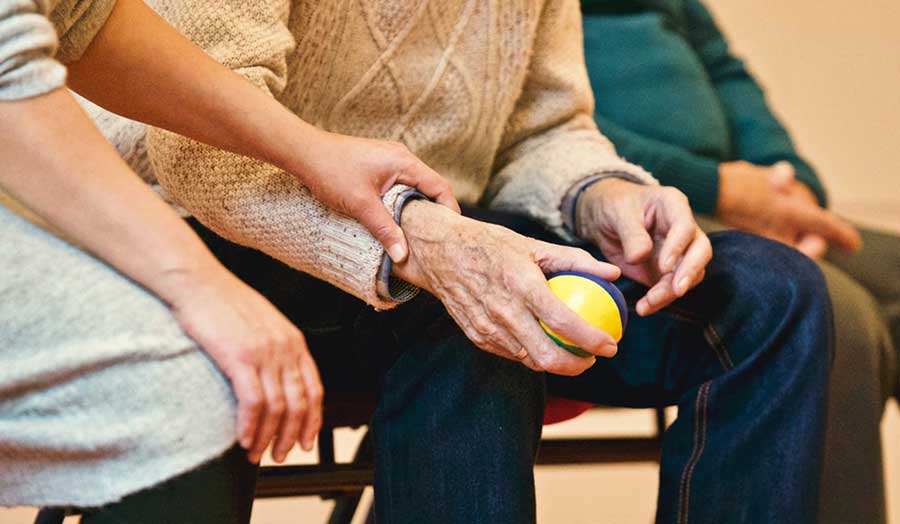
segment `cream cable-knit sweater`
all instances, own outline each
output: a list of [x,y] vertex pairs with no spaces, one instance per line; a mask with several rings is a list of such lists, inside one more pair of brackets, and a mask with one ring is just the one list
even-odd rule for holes
[[[460,0],[456,1],[400,0],[216,0],[151,0],[149,4],[216,59],[244,76],[308,122],[338,133],[401,141],[435,170],[450,179],[460,202],[525,213],[563,233],[560,204],[568,189],[586,176],[617,172],[638,181],[654,182],[645,171],[618,158],[611,143],[599,133],[592,118],[593,100],[583,60],[580,14],[578,0]],[[326,209],[292,176],[264,163],[228,153],[159,129],[146,132],[146,148],[154,173],[143,173],[152,182],[157,179],[167,196],[216,232],[233,241],[259,249],[296,268],[326,280],[379,308],[389,308],[397,302],[376,292],[376,277],[384,255],[378,243],[356,222]],[[93,112],[111,141],[140,169],[142,130],[134,124]],[[389,192],[384,203],[392,209],[403,186]]]

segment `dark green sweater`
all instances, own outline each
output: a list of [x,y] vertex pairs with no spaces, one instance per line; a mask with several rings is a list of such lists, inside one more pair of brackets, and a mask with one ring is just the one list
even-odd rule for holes
[[597,101],[596,119],[604,134],[612,140],[623,157],[648,169],[664,184],[677,187],[687,194],[695,211],[714,215],[718,192],[718,164],[738,159],[765,166],[786,160],[795,166],[797,178],[812,188],[823,206],[826,202],[825,192],[812,167],[798,155],[787,132],[770,110],[760,87],[741,62],[730,53],[727,42],[708,11],[699,0],[583,0],[586,63]]

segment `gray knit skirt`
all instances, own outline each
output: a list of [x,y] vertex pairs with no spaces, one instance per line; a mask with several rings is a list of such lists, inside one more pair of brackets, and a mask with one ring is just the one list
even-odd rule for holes
[[206,355],[182,332],[165,305],[141,287],[89,255],[41,229],[0,204],[0,505],[54,505],[99,506],[191,470],[223,453],[234,443],[235,403],[229,384]]

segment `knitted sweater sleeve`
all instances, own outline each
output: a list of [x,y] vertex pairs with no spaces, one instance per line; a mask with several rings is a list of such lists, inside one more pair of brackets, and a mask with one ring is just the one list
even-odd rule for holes
[[762,165],[770,165],[782,160],[794,165],[797,179],[807,185],[816,195],[821,205],[827,205],[827,193],[811,165],[798,154],[787,131],[769,107],[762,88],[748,71],[743,62],[732,54],[727,41],[711,14],[700,0],[687,0],[685,7],[688,40],[702,61],[728,117],[736,158]]
[[[390,282],[397,285],[377,286],[379,270],[383,269],[384,253],[379,243],[355,220],[332,211],[320,202],[293,176],[266,163],[220,150],[167,131],[151,128],[147,133],[148,155],[158,181],[168,198],[186,210],[211,230],[236,243],[257,249],[295,268],[322,279],[380,309],[386,309],[412,297],[416,289],[401,282]],[[286,25],[290,4],[289,0],[254,1],[249,9],[243,0],[224,0],[217,2],[188,2],[193,5],[186,9],[183,0],[158,0],[153,6],[188,37],[219,61],[277,99],[285,86],[287,72],[286,55],[294,50],[295,42]],[[391,210],[400,205],[409,188],[398,184],[385,195],[384,203]]]
[[593,119],[593,98],[584,60],[580,12],[578,0],[548,0],[543,8],[536,34],[529,71],[515,109],[508,121],[485,199],[490,207],[525,214],[540,221],[565,238],[573,237],[564,225],[561,207],[564,198],[571,188],[582,179],[596,175],[618,176],[640,183],[656,183],[652,176],[641,168],[625,161],[618,156],[611,142],[600,133]]
[[53,4],[45,0],[1,0],[0,5],[0,100],[15,100],[38,96],[59,88],[65,84],[66,74],[63,64],[78,59],[106,20],[114,5],[114,0],[96,0],[91,2],[70,0],[60,1],[51,14],[48,7]]

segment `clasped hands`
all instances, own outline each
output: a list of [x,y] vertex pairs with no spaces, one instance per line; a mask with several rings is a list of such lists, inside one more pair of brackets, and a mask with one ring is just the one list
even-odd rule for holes
[[793,166],[787,162],[779,162],[771,166],[761,166],[741,161],[722,163],[719,168],[720,184],[716,216],[728,225],[790,245],[811,258],[816,259],[824,255],[831,244],[848,252],[858,250],[861,245],[861,238],[855,228],[828,210],[821,207],[812,191],[796,178]]

